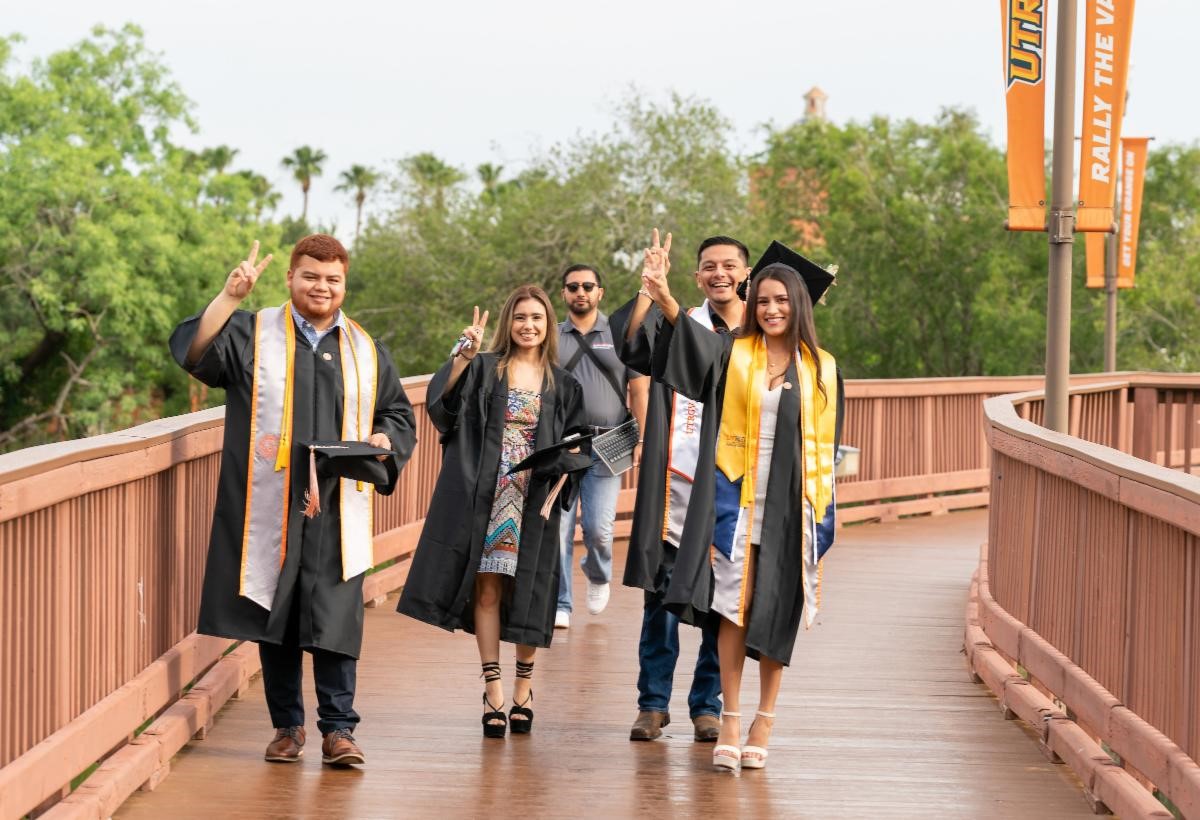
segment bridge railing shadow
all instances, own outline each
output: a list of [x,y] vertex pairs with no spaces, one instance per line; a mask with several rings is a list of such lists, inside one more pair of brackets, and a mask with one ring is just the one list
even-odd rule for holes
[[991,453],[989,539],[973,591],[965,643],[973,670],[996,692],[1003,708],[1029,722],[1048,753],[1071,764],[1094,801],[1125,817],[1165,811],[1155,796],[1164,798],[1186,817],[1200,817],[1200,583],[1200,480],[1193,473],[1200,460],[1200,375],[1119,374],[1109,382],[1071,389],[1070,437],[1041,428],[1043,393],[1029,392],[990,399],[983,404]]
[[[151,788],[168,773],[172,756],[193,737],[206,733],[216,712],[258,670],[255,648],[194,633],[223,435],[223,410],[217,408],[94,438],[37,447],[0,457],[0,818],[86,808],[107,816],[136,788]],[[1000,490],[988,462],[994,457],[996,433],[981,407],[988,398],[1039,387],[1041,377],[848,381],[845,441],[863,451],[858,475],[839,484],[842,523],[983,506]],[[437,435],[424,411],[427,376],[403,380],[416,410],[420,443],[393,496],[376,498],[376,567],[363,586],[368,606],[403,584],[441,461]],[[1086,437],[1108,431],[1135,451],[1161,445],[1162,463],[1175,464],[1179,451],[1190,468],[1194,422],[1177,422],[1178,412],[1193,413],[1191,394],[1154,399],[1154,412],[1164,419],[1149,438],[1129,405],[1151,408],[1147,391],[1170,377],[1134,374],[1076,377],[1076,386],[1125,379],[1125,393],[1112,396],[1108,387],[1078,394],[1072,404]],[[620,509],[630,510],[637,476],[627,473]],[[1196,573],[1194,540],[1180,574]],[[1031,419],[1040,412],[1035,397],[1018,404]],[[1186,640],[1196,647],[1195,604]],[[1194,755],[1196,738],[1183,738]]]

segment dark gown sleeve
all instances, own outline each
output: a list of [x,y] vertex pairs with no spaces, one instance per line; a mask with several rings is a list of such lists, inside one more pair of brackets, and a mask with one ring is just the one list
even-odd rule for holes
[[448,359],[433,376],[427,389],[427,412],[436,429],[444,436],[454,431],[459,423],[460,411],[464,395],[471,395],[478,389],[485,355],[477,354],[470,362],[451,390],[447,392],[445,388],[454,359]]
[[177,363],[190,374],[209,387],[226,388],[249,373],[252,364],[256,314],[237,309],[195,363],[187,362],[187,353],[198,330],[202,312],[183,320],[172,332],[169,342],[170,351]]
[[652,306],[632,339],[626,340],[627,329],[638,298],[636,296],[609,317],[616,353],[623,363],[632,371],[641,375],[652,375],[652,355],[659,326],[663,323],[663,317],[657,305]]
[[416,444],[415,418],[412,406],[401,384],[397,370],[386,348],[376,342],[378,369],[377,392],[372,432],[381,432],[387,436],[396,455],[392,457],[394,469],[388,469],[390,481],[387,486],[377,486],[378,492],[389,496],[394,489],[399,472],[411,457]]
[[713,333],[681,310],[674,325],[664,321],[659,331],[659,336],[654,345],[652,359],[652,374],[656,380],[694,401],[709,400],[719,381],[727,360],[731,339],[729,334]]
[[[592,462],[590,441],[581,444],[579,453],[571,453],[565,450],[561,451],[557,461],[550,470],[554,478],[564,473],[568,474],[568,479],[559,495],[559,504],[564,511],[570,509],[578,494],[583,476],[591,466]],[[556,371],[556,377],[562,380],[557,392],[563,397],[565,419],[563,433],[564,437],[576,433],[583,435],[589,432],[583,401],[582,388],[576,380],[564,371]]]

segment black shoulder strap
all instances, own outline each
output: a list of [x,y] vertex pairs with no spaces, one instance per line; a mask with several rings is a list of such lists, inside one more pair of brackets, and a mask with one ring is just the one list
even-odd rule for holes
[[579,344],[574,354],[563,367],[566,371],[573,373],[575,369],[585,352],[585,344]]
[[606,367],[583,334],[577,333],[580,344],[580,348],[572,362],[582,353],[586,353],[606,379],[619,398],[620,402],[624,405],[627,401],[626,391],[621,389],[619,383],[610,370]]

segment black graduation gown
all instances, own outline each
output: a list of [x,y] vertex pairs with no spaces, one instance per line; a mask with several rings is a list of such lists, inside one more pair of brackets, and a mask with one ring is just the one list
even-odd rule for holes
[[[684,395],[704,403],[701,431],[702,446],[692,495],[675,566],[664,604],[690,624],[717,615],[709,612],[713,591],[711,548],[715,518],[714,500],[716,443],[723,403],[728,362],[734,339],[731,334],[716,334],[681,313],[675,325],[662,323],[654,355],[654,377]],[[762,654],[789,665],[804,606],[804,593],[802,584],[804,464],[801,451],[799,381],[794,359],[784,378],[795,387],[781,392],[751,605],[746,634],[747,654],[756,659]],[[838,439],[842,414],[841,381],[838,377]]]
[[[473,592],[494,498],[500,459],[508,389],[507,379],[496,377],[497,354],[481,352],[472,360],[448,395],[443,395],[452,362],[447,362],[434,376],[427,389],[427,409],[432,422],[442,434],[443,462],[409,574],[397,607],[398,612],[448,630],[474,631]],[[574,480],[569,481],[547,521],[539,511],[561,473],[591,466],[587,445],[580,454],[562,453],[554,464],[533,472],[523,513],[516,574],[506,585],[501,605],[501,640],[537,647],[550,646],[560,577],[559,522],[561,512],[574,491]],[[587,432],[580,385],[569,373],[555,366],[553,387],[544,383],[534,449],[543,449],[571,434]]]
[[[318,648],[356,657],[360,654],[363,622],[362,574],[342,582],[338,482],[334,477],[320,479],[321,513],[311,520],[303,516],[303,497],[309,481],[308,452],[300,442],[341,439],[343,396],[338,329],[325,336],[314,353],[298,327],[294,369],[293,446],[286,554],[270,612],[238,594],[244,524],[257,314],[237,310],[196,364],[188,365],[185,356],[199,326],[199,314],[183,321],[170,336],[170,351],[179,364],[203,383],[226,390],[226,409],[222,457],[197,629],[201,634],[282,644],[293,608],[297,609],[298,644],[305,649]],[[378,384],[372,431],[386,433],[397,455],[398,469],[409,459],[416,441],[413,411],[387,350],[377,342]],[[395,486],[377,488],[388,495]]]
[[[672,423],[672,410],[675,391],[661,380],[651,380],[643,437],[644,441],[627,557],[623,578],[624,585],[655,592],[656,580],[663,558],[664,511],[666,507],[668,444]],[[628,367],[644,375],[652,376],[655,351],[665,320],[657,306],[652,306],[641,326],[632,339],[626,341],[626,330],[637,301],[636,296],[609,317],[617,354]],[[715,450],[715,427],[710,441],[704,438],[701,451]],[[713,491],[710,479],[706,497],[712,499]],[[697,514],[705,514],[701,505]],[[693,515],[690,504],[687,516]]]

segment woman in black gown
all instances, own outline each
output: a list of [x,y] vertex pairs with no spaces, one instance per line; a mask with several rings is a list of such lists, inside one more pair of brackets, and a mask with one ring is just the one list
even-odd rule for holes
[[[531,680],[536,647],[550,646],[560,573],[558,531],[561,503],[546,503],[564,473],[590,466],[590,455],[565,451],[532,469],[509,474],[510,468],[532,453],[586,430],[580,386],[570,374],[558,367],[554,312],[547,294],[536,286],[520,286],[508,297],[487,351],[480,351],[488,316],[476,307],[473,322],[462,333],[468,343],[435,374],[427,390],[427,410],[444,446],[442,467],[398,611],[447,630],[462,629],[475,634],[485,683],[483,729],[487,737],[503,737],[510,720],[513,733],[529,733],[533,719]],[[513,707],[506,717],[499,659],[499,641],[515,643],[517,675],[513,688]],[[568,484],[559,500],[566,501],[572,491]]]

